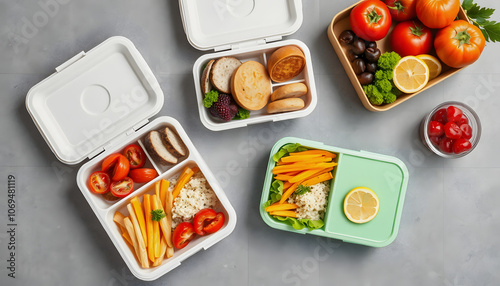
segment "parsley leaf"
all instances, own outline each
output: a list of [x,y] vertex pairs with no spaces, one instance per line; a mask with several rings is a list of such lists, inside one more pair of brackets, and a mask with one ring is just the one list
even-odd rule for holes
[[295,191],[294,193],[298,195],[302,195],[308,192],[310,192],[310,187],[308,186],[299,185]]
[[462,6],[466,12],[467,16],[473,23],[473,24],[479,28],[483,34],[487,42],[500,42],[500,23],[495,21],[490,21],[489,19],[494,13],[495,9],[481,7],[475,3],[473,3],[473,0],[465,0],[462,2]]
[[164,210],[158,209],[154,210],[151,211],[152,218],[150,218],[154,221],[159,221],[163,218],[167,216],[166,215],[163,211]]

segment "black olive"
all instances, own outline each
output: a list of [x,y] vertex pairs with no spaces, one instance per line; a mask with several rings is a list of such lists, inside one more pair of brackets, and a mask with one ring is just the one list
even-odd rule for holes
[[365,51],[364,56],[365,54],[365,59],[369,62],[377,62],[381,54],[380,50],[377,48],[367,48]]
[[365,44],[366,48],[377,48],[377,43],[373,41],[365,41]]
[[352,46],[351,50],[352,50],[354,54],[359,55],[364,53],[365,49],[365,44],[364,40],[360,39],[356,39],[352,44]]
[[364,72],[357,76],[358,80],[359,80],[360,84],[364,85],[368,85],[368,84],[372,83],[373,79],[374,79],[374,75],[373,74],[368,72]]
[[365,70],[366,72],[375,73],[377,68],[377,63],[366,63],[366,70]]
[[361,59],[357,59],[353,61],[352,64],[353,71],[358,75],[364,72],[365,72],[366,67],[365,62]]
[[354,42],[355,34],[350,30],[346,30],[342,32],[339,37],[339,40],[342,45],[348,45]]
[[349,50],[347,54],[347,56],[350,62],[352,62],[356,59],[360,57],[359,56],[355,54],[354,54],[352,50]]

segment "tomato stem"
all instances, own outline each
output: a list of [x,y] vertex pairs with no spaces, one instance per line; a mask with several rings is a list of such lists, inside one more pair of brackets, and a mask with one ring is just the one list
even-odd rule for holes
[[419,37],[423,34],[422,29],[423,31],[423,27],[418,25],[414,22],[413,21],[414,27],[409,27],[410,30],[412,34],[418,37]]
[[368,19],[370,23],[376,23],[381,19],[382,19],[383,16],[378,14],[377,13],[375,9],[374,9],[369,13],[367,15]]
[[467,29],[466,29],[462,31],[457,31],[457,35],[452,39],[455,39],[459,41],[459,47],[460,47],[464,44],[470,44],[471,35],[467,32]]
[[399,12],[401,12],[405,14],[406,14],[405,9],[405,8],[402,4],[402,3],[398,1],[399,2],[394,2],[393,4],[394,6],[392,7],[388,5],[387,6],[389,9],[396,10]]

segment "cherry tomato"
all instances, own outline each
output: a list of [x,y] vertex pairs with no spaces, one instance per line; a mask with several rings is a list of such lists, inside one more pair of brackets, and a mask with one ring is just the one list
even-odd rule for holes
[[431,136],[436,136],[438,137],[444,134],[444,125],[437,121],[431,121],[429,124],[428,131],[428,135]]
[[128,175],[134,182],[139,183],[146,183],[152,180],[158,176],[158,172],[154,169],[148,168],[138,168],[140,169],[136,169],[130,170],[130,171]]
[[467,151],[471,149],[472,145],[469,140],[464,138],[460,138],[460,139],[455,140],[452,146],[452,149],[453,153],[458,154]]
[[468,124],[469,122],[468,118],[463,114],[462,113],[462,117],[459,120],[455,121],[456,124],[460,126],[464,124]]
[[436,112],[432,117],[432,121],[437,121],[444,125],[448,121],[446,115],[447,114],[446,109],[442,108],[437,111]]
[[188,244],[196,235],[194,228],[192,224],[188,222],[182,222],[176,227],[173,233],[173,238],[172,236],[174,246],[178,249],[181,249],[188,245]]
[[455,68],[460,68],[473,63],[480,57],[485,45],[485,38],[480,29],[464,20],[457,20],[437,32],[434,43],[436,53],[441,61],[448,66]]
[[117,153],[112,154],[105,158],[102,164],[102,171],[109,172],[112,181],[119,181],[126,177],[130,169],[130,164],[127,158],[121,154]]
[[103,194],[108,193],[111,180],[109,176],[106,172],[101,171],[97,171],[93,173],[92,173],[89,178],[89,184],[90,190],[94,193],[99,194]]
[[376,41],[380,40],[386,36],[388,32],[392,22],[389,10],[383,2],[378,0],[365,0],[353,8],[350,14],[350,23],[352,31],[359,37],[368,41]]
[[115,181],[111,183],[110,190],[113,195],[119,198],[125,197],[126,196],[132,192],[134,188],[134,183],[132,179],[128,177],[125,177],[125,178],[119,181]]
[[444,131],[447,138],[453,139],[457,139],[461,138],[462,134],[460,127],[453,122],[449,121],[444,126]]
[[440,150],[446,153],[451,153],[452,151],[452,147],[454,140],[447,137],[445,137],[439,142],[439,146]]
[[392,50],[397,53],[402,57],[409,56],[414,56],[422,54],[428,54],[431,50],[433,46],[433,38],[431,30],[418,21],[407,21],[396,24],[391,34],[390,41]]
[[460,5],[460,0],[418,0],[416,4],[416,10],[417,16],[422,23],[429,28],[438,29],[442,28],[447,26],[455,20],[459,11]]
[[130,165],[130,169],[133,169],[140,168],[145,165],[146,159],[146,155],[142,148],[139,146],[135,144],[129,144],[124,150],[123,154],[129,161]]
[[447,113],[447,120],[450,121],[455,122],[461,119],[463,114],[463,112],[458,108],[454,106],[449,106],[446,111]]
[[196,234],[202,235],[214,233],[218,231],[222,226],[224,224],[225,218],[224,214],[222,212],[216,213],[213,209],[207,208],[201,210],[195,215],[193,223],[195,230]]
[[472,138],[472,130],[471,126],[466,123],[465,123],[461,125],[460,124],[460,128],[462,132],[462,138],[468,139]]
[[391,16],[392,20],[399,22],[410,20],[416,17],[416,4],[417,0],[384,0],[385,3],[389,9]]

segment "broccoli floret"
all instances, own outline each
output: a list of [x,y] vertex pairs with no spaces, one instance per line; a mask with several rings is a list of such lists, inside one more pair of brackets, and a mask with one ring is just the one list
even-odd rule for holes
[[215,90],[211,90],[210,92],[206,93],[204,99],[203,98],[203,103],[204,107],[209,108],[213,105],[213,103],[217,102],[218,100],[219,93]]
[[393,87],[391,82],[387,79],[382,79],[380,80],[376,80],[374,83],[374,84],[378,89],[380,91],[383,93],[384,92],[389,92],[391,91]]
[[367,85],[363,86],[364,91],[368,98],[370,102],[374,105],[380,105],[384,103],[384,99],[383,94],[379,91],[375,85],[371,84],[369,85]]
[[384,100],[384,103],[388,104],[394,102],[397,98],[397,97],[394,93],[390,92],[386,92],[386,94],[385,92],[383,96]]
[[381,55],[378,61],[378,68],[384,70],[388,70],[392,71],[397,64],[401,58],[400,55],[395,52],[386,52]]
[[250,111],[240,107],[238,107],[238,111],[234,118],[232,119],[244,119],[249,118],[250,114]]
[[377,70],[374,76],[375,80],[383,80],[385,79],[391,81],[393,78],[393,71],[391,70]]

